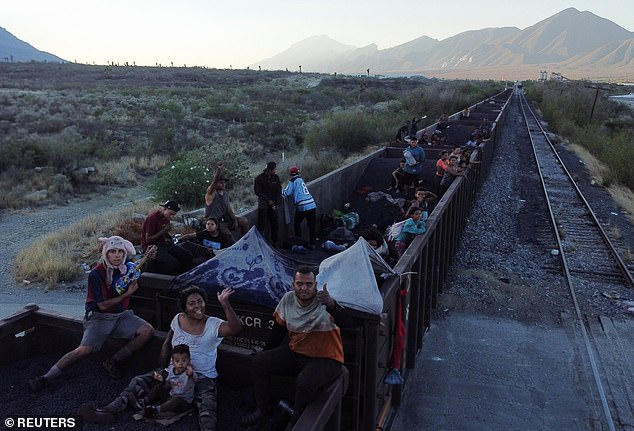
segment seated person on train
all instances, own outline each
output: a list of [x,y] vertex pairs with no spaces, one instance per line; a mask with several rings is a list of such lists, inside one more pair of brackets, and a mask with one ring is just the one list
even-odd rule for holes
[[228,233],[220,230],[216,219],[212,217],[208,217],[205,221],[205,228],[197,232],[185,234],[181,236],[179,241],[183,246],[191,251],[194,257],[195,263],[199,264],[208,259],[214,257],[217,252],[234,244],[234,238]]

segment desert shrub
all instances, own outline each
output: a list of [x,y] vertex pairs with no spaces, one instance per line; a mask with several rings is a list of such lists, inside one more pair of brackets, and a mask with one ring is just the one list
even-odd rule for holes
[[[11,165],[26,170],[39,166],[51,166],[65,176],[77,168],[120,159],[125,156],[152,155],[175,159],[175,155],[195,151],[206,143],[229,137],[251,143],[249,156],[265,158],[272,151],[302,151],[306,126],[323,121],[332,123],[327,128],[336,129],[338,120],[330,119],[327,112],[364,110],[372,118],[363,124],[363,129],[343,139],[342,155],[389,139],[402,121],[421,111],[429,114],[433,109],[450,111],[452,100],[463,109],[464,97],[473,98],[493,89],[488,83],[442,81],[422,79],[378,79],[362,77],[337,77],[315,74],[295,74],[282,72],[230,71],[184,68],[176,72],[167,68],[100,68],[69,64],[52,68],[45,64],[28,65],[24,71],[15,73],[22,65],[0,64],[3,88],[0,110],[0,133],[6,132],[0,146],[0,172],[5,172]],[[143,173],[148,176],[157,172],[147,165]],[[434,112],[428,119],[438,117]]]
[[148,156],[138,156],[136,160],[134,165],[136,170],[142,175],[148,175],[152,173],[157,172],[161,169],[165,167],[168,162],[167,156],[163,155],[152,155]]
[[109,185],[133,185],[137,183],[137,179],[135,167],[135,159],[131,157],[122,157],[124,158],[107,161],[98,161],[95,165],[95,172],[87,175],[86,181],[92,184]]
[[599,159],[604,161],[609,159],[612,173],[617,181],[634,191],[634,171],[631,167],[631,163],[634,158],[634,145],[632,144],[633,138],[632,134],[624,131],[612,136],[609,141],[602,145],[599,151]]
[[373,113],[358,110],[356,111],[350,111],[338,112],[327,115],[324,119],[310,128],[307,133],[305,139],[305,144],[310,151],[316,154],[323,150],[334,149],[345,156],[366,147],[371,144],[380,142],[385,140],[389,133],[380,126],[380,122],[376,119]]

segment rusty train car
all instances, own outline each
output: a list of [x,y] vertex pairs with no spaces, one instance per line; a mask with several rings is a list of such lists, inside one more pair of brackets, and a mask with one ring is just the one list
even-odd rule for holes
[[[408,384],[409,371],[416,365],[417,354],[423,347],[424,337],[431,325],[431,313],[441,292],[473,202],[495,153],[496,129],[505,119],[507,102],[512,94],[509,89],[470,107],[468,117],[463,111],[450,116],[450,128],[445,131],[447,142],[465,143],[471,132],[486,118],[491,125],[490,139],[471,156],[479,162],[468,165],[468,179],[457,177],[428,217],[426,233],[418,235],[394,267],[395,272],[402,275],[385,280],[379,286],[384,305],[380,316],[351,310],[356,325],[343,331],[346,373],[320,394],[304,413],[294,430],[344,430],[365,431],[389,428],[394,413],[399,405],[403,386]],[[77,345],[82,331],[81,321],[42,310],[33,305],[0,322],[0,371],[9,363],[42,354],[63,353]],[[363,207],[363,198],[354,192],[376,179],[379,173],[390,174],[402,156],[402,148],[387,146],[309,183],[309,188],[319,205],[318,212],[326,214],[349,203]],[[243,323],[244,329],[238,336],[225,339],[219,350],[218,368],[223,380],[245,387],[250,385],[250,355],[266,341],[272,322],[272,309],[232,300],[232,304]],[[137,354],[148,358],[146,364],[155,362],[164,335],[172,318],[177,312],[177,294],[169,288],[173,277],[145,272],[140,279],[140,288],[131,300],[134,311],[157,328],[157,336],[150,346]],[[401,358],[396,366],[403,379],[396,383],[386,379],[391,370],[395,345]],[[424,146],[431,172],[441,150],[452,148],[441,146]],[[209,303],[207,312],[222,317],[222,307]],[[278,385],[281,393],[288,392],[293,383],[281,379]],[[257,219],[257,210],[252,210],[244,214],[252,223]],[[425,128],[427,133],[433,133],[436,125]],[[286,233],[287,226],[281,226],[281,237]],[[399,332],[402,343],[396,344]],[[389,182],[387,178],[383,178],[386,187]]]

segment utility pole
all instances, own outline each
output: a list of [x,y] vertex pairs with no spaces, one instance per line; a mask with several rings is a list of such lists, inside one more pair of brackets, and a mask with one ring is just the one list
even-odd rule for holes
[[607,86],[601,86],[601,85],[597,83],[598,84],[586,85],[586,88],[591,88],[596,90],[589,118],[589,122],[591,122],[593,117],[593,115],[598,97],[599,91],[600,90],[611,90],[611,87]]

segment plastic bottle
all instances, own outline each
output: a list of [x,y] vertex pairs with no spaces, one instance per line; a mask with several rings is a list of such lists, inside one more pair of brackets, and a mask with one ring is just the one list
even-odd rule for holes
[[304,246],[300,245],[295,245],[291,247],[292,252],[300,254],[304,254],[308,251],[307,250]]
[[347,248],[346,247],[345,245],[338,245],[332,241],[328,240],[324,242],[323,247],[325,250],[339,252],[343,251]]
[[277,407],[284,413],[289,416],[292,416],[294,413],[294,407],[287,401],[283,399],[281,399],[278,403]]

